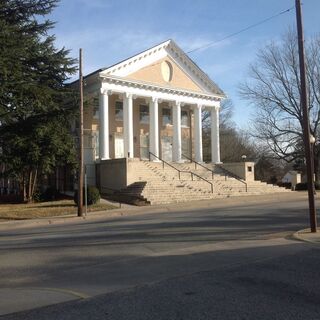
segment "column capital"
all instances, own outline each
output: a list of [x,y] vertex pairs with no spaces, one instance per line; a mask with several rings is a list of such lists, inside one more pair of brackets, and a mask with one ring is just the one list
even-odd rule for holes
[[101,87],[100,92],[103,96],[104,95],[109,95],[107,96],[112,95],[113,91],[112,93],[112,90],[106,89],[102,89]]
[[159,102],[157,103],[161,102],[158,100],[161,100],[157,97],[153,97],[153,95],[150,99],[152,103],[154,103]]
[[177,107],[180,107],[184,104],[180,101],[174,101],[173,105]]
[[124,92],[123,95],[124,98],[129,99],[133,99],[133,94],[126,92]]
[[201,110],[205,107],[201,104],[198,104],[194,105],[194,110],[199,110],[200,109]]

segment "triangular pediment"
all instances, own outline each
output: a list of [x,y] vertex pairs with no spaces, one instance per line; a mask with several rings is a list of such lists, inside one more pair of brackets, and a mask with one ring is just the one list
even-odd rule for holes
[[173,88],[202,93],[217,95],[223,97],[224,93],[171,39],[156,46],[106,69],[100,73],[102,77],[119,77],[128,80],[137,81],[151,84],[157,86]]
[[203,90],[196,82],[192,80],[184,70],[180,68],[178,64],[168,56],[155,62],[150,65],[143,68],[127,76],[128,79],[136,80],[151,83],[155,85],[164,86],[168,86],[185,90],[197,91],[198,92],[203,92]]

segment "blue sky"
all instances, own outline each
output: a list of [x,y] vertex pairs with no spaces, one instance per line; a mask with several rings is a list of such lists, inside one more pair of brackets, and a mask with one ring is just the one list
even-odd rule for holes
[[[97,69],[111,65],[168,39],[172,39],[186,52],[198,47],[217,40],[246,27],[294,6],[295,0],[153,0],[61,0],[59,5],[49,17],[57,23],[53,31],[57,38],[57,47],[64,46],[71,50],[71,56],[78,57],[78,49],[83,47],[84,55],[84,74],[89,73]],[[247,102],[240,99],[238,92],[238,85],[246,79],[249,63],[254,62],[257,51],[271,41],[280,39],[282,34],[290,27],[295,27],[295,9],[261,25],[221,42],[209,48],[188,54],[225,92],[235,105],[234,120],[239,128],[245,129],[253,109]],[[303,0],[304,27],[306,36],[320,33],[320,0]]]

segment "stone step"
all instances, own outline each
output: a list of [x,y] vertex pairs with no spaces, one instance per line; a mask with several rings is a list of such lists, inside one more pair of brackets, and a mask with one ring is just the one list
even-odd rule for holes
[[[125,189],[120,191],[124,194],[131,196],[143,197],[148,200],[151,204],[177,202],[181,202],[199,199],[213,199],[219,197],[224,197],[253,194],[269,193],[287,191],[275,186],[256,181],[245,184],[232,176],[229,176],[218,167],[206,165],[215,172],[212,178],[213,173],[199,166],[195,169],[191,163],[174,164],[175,169],[167,165],[163,168],[163,163],[144,161],[134,161],[134,170],[130,174],[130,180],[132,184]],[[189,172],[180,172],[180,178],[176,169]],[[207,180],[206,181],[196,176],[197,174]],[[212,182],[214,193],[211,192],[211,184]],[[191,173],[194,173],[193,180]]]

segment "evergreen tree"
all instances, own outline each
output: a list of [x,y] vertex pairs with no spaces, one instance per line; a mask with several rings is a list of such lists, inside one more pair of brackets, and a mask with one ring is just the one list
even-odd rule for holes
[[42,19],[57,5],[58,0],[1,0],[0,7],[0,145],[1,149],[0,160],[5,166],[5,175],[14,177],[20,181],[24,196],[24,200],[31,201],[39,174],[45,174],[51,172],[58,164],[75,162],[75,151],[73,141],[68,129],[71,120],[75,113],[75,94],[64,84],[70,74],[75,72],[74,60],[68,57],[69,52],[64,48],[58,50],[54,45],[55,37],[48,33],[54,25],[51,21]]

